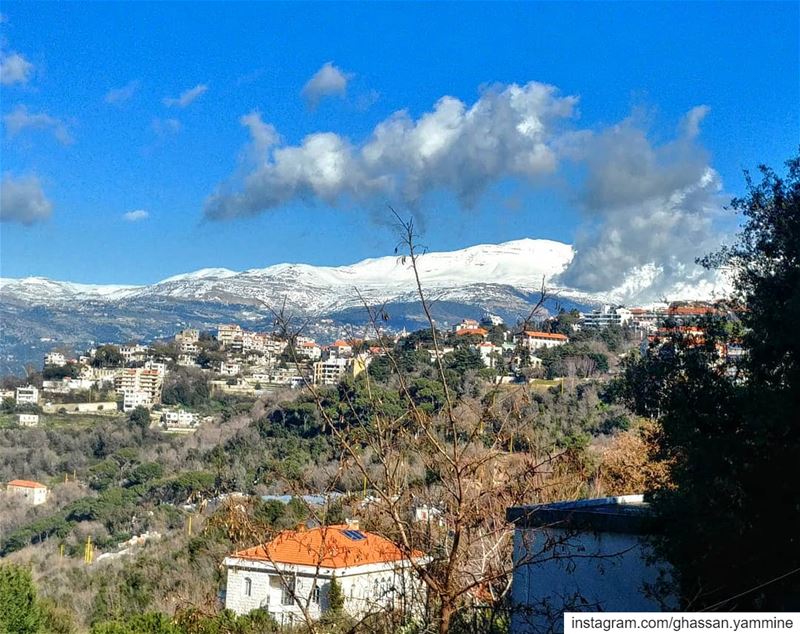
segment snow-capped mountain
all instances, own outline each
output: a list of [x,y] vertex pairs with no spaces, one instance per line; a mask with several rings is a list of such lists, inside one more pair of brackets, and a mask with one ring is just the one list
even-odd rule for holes
[[[309,314],[318,314],[360,306],[362,302],[413,301],[415,297],[415,282],[410,260],[394,256],[389,256],[364,260],[350,266],[322,267],[300,264],[279,264],[265,268],[237,272],[222,268],[211,268],[174,276],[148,286],[104,286],[52,281],[44,278],[0,279],[0,294],[6,300],[17,300],[45,306],[85,300],[106,301],[158,298],[231,304],[271,305],[286,298],[288,304]],[[502,285],[529,292],[539,289],[543,280],[550,281],[566,267],[573,257],[572,246],[555,241],[524,239],[496,245],[479,245],[457,251],[425,254],[418,259],[419,273],[424,287],[439,298],[458,299],[471,295],[468,289],[477,285]]]
[[[239,322],[259,331],[273,328],[273,310],[285,305],[292,315],[308,317],[308,334],[324,342],[363,328],[368,320],[363,304],[385,306],[386,327],[416,329],[425,326],[409,258],[390,256],[364,260],[348,266],[325,267],[302,264],[282,264],[239,272],[221,268],[210,268],[173,276],[151,285],[136,286],[79,284],[34,277],[19,279],[0,278],[0,372],[19,372],[25,363],[41,364],[41,355],[55,346],[80,351],[95,342],[122,342],[169,337],[185,326],[212,329],[221,322]],[[558,278],[575,256],[571,245],[549,240],[522,239],[497,245],[479,245],[456,251],[425,253],[419,257],[417,266],[423,288],[434,303],[434,317],[445,327],[465,317],[479,317],[487,313],[501,316],[511,324],[530,313],[544,281],[551,298],[545,305],[548,310],[577,307],[583,309],[602,303],[628,303],[654,301],[665,295],[675,299],[707,298],[720,293],[712,281],[689,278],[668,292],[654,290],[659,271],[652,267],[630,272],[623,286],[598,295],[558,286]]]

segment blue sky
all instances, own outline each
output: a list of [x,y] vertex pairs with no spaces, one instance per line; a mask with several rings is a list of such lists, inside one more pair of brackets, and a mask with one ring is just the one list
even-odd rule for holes
[[2,168],[4,193],[0,239],[0,273],[7,277],[38,275],[86,283],[146,283],[202,267],[255,268],[289,260],[334,266],[393,252],[396,240],[387,223],[386,203],[417,216],[424,227],[424,244],[437,251],[528,237],[558,239],[580,247],[570,281],[589,290],[618,284],[625,272],[653,264],[666,275],[681,275],[698,250],[731,229],[719,206],[742,189],[741,169],[763,162],[778,166],[798,149],[799,3],[528,3],[488,4],[47,3],[3,2]]

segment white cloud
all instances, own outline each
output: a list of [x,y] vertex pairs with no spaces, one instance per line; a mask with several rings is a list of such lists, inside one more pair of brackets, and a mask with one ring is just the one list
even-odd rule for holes
[[331,62],[327,62],[317,71],[305,85],[301,93],[311,108],[315,108],[324,97],[331,96],[345,96],[348,84],[354,75],[343,71]]
[[30,112],[25,105],[20,104],[14,110],[3,117],[4,122],[8,135],[13,138],[23,131],[27,129],[50,131],[59,142],[65,145],[71,144],[74,140],[70,132],[68,125],[64,121],[44,113],[34,113]]
[[[578,98],[560,95],[554,86],[532,82],[525,85],[496,86],[487,89],[471,107],[454,97],[442,97],[431,111],[414,120],[406,111],[399,111],[377,125],[365,143],[355,145],[343,136],[330,132],[309,134],[298,146],[279,145],[273,127],[265,137],[259,117],[257,126],[252,113],[241,121],[250,129],[253,149],[261,147],[262,161],[239,183],[224,183],[206,202],[205,213],[208,218],[225,218],[258,214],[295,199],[318,199],[333,205],[347,198],[362,200],[377,197],[400,198],[409,205],[416,205],[427,194],[438,189],[453,192],[465,206],[471,206],[488,186],[509,175],[531,179],[554,172],[559,161],[552,145],[556,139],[560,122],[573,116]],[[264,138],[269,140],[266,152]]]
[[13,52],[9,54],[4,54],[0,60],[0,83],[3,85],[24,84],[28,82],[34,70],[34,65],[27,60],[20,54]]
[[597,292],[615,290],[620,300],[632,298],[654,300],[667,293],[679,282],[690,280],[697,284],[707,281],[712,275],[695,264],[696,259],[715,249],[719,243],[719,236],[712,224],[720,207],[721,179],[709,164],[707,153],[696,142],[700,121],[709,109],[705,107],[696,107],[682,119],[676,139],[660,145],[652,144],[643,128],[633,118],[584,139],[582,160],[588,172],[580,200],[586,221],[575,243],[576,256],[560,279],[563,284],[583,290]]
[[295,201],[321,202],[330,206],[391,201],[418,210],[431,192],[451,193],[465,209],[475,205],[487,188],[505,179],[534,183],[568,183],[583,218],[575,239],[576,256],[556,283],[585,291],[611,293],[622,301],[656,300],[673,289],[706,288],[714,276],[695,264],[695,260],[718,247],[721,181],[699,139],[701,121],[710,112],[707,106],[696,106],[683,117],[672,140],[654,143],[645,124],[635,116],[603,129],[582,129],[574,126],[578,97],[561,95],[555,86],[533,82],[523,85],[497,85],[484,90],[472,105],[450,96],[440,98],[431,110],[416,118],[401,110],[378,123],[364,141],[356,142],[333,132],[315,132],[293,145],[282,142],[275,129],[255,111],[241,118],[240,123],[249,129],[251,140],[238,171],[205,200],[204,215],[212,220],[256,215]]
[[124,86],[119,88],[109,90],[105,95],[104,100],[106,103],[119,105],[128,101],[133,97],[140,87],[140,81],[137,80],[133,80]]
[[208,90],[208,86],[204,84],[198,84],[198,85],[181,93],[179,97],[175,98],[166,97],[162,100],[164,105],[170,107],[176,106],[181,108],[185,108],[206,92]]
[[137,209],[123,214],[123,219],[129,222],[137,222],[145,220],[150,216],[149,212],[143,209]]
[[52,203],[46,198],[38,178],[32,175],[26,177],[16,178],[6,172],[2,178],[2,187],[0,187],[0,222],[14,222],[26,225],[30,225],[48,219],[52,212]]
[[178,119],[172,118],[164,119],[158,118],[154,118],[151,124],[151,126],[156,135],[161,138],[178,134],[182,129],[182,124]]

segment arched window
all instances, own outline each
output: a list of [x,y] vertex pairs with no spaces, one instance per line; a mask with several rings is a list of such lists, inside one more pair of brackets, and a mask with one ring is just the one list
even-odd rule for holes
[[246,596],[251,596],[252,590],[252,582],[251,578],[247,577],[246,577],[244,581],[244,592]]

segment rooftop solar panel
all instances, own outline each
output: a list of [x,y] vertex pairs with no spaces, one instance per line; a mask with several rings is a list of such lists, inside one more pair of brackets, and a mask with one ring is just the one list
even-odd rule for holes
[[343,534],[350,539],[356,541],[360,540],[365,539],[365,535],[361,531],[357,530],[343,530]]

